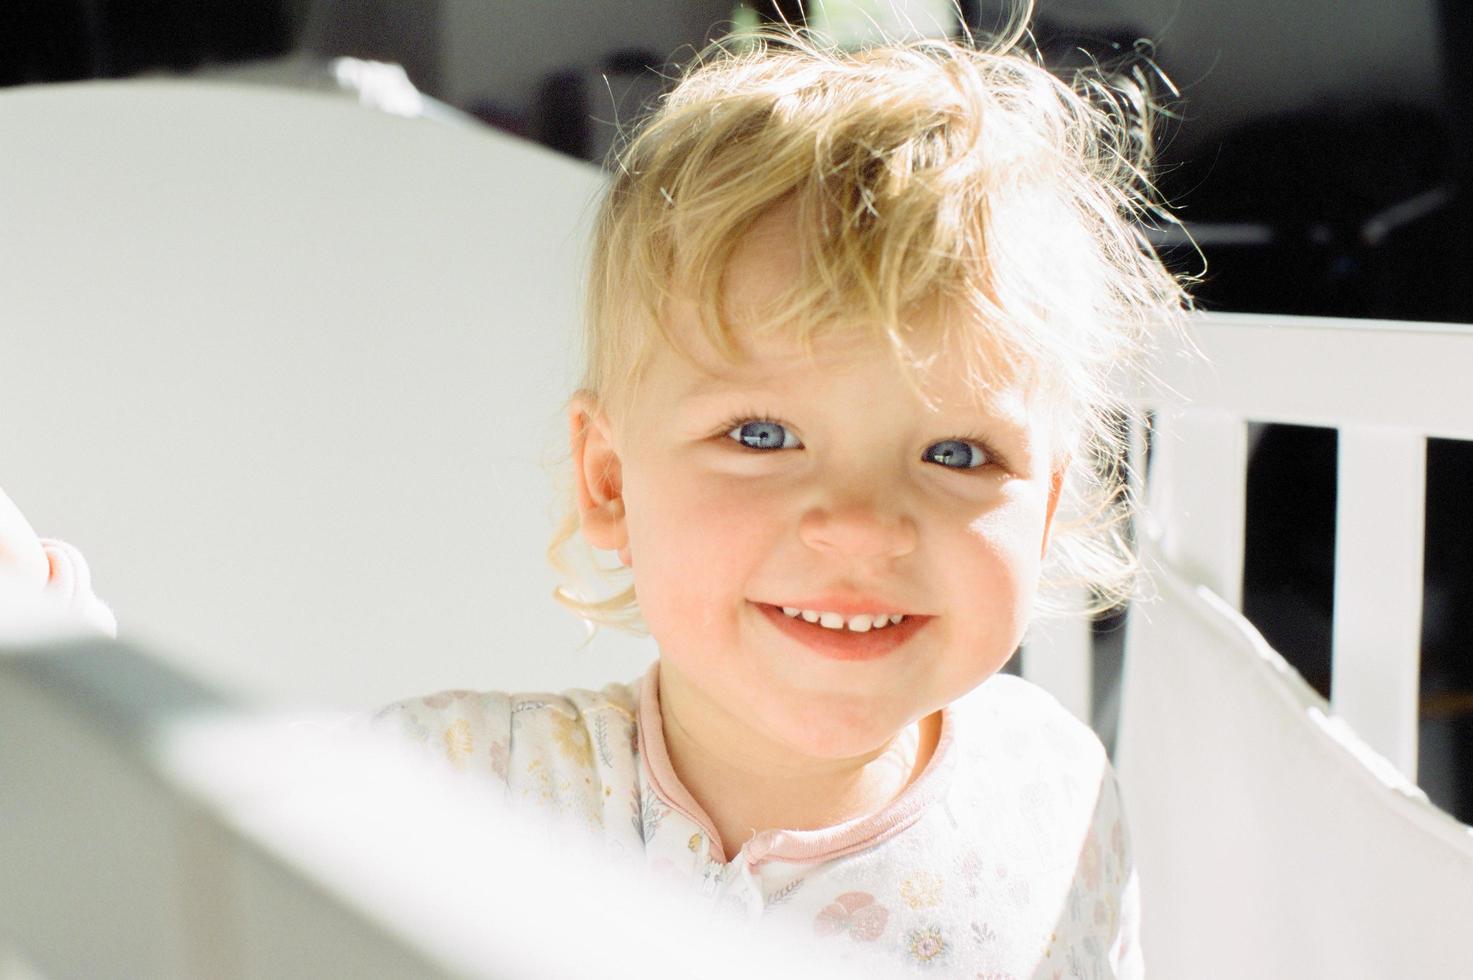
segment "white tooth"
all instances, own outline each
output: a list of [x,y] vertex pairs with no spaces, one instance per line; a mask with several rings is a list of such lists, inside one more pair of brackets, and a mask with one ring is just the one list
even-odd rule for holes
[[900,623],[905,617],[901,614],[891,614],[889,617],[889,621],[892,625]]
[[845,627],[845,622],[844,617],[840,614],[832,612],[823,612],[819,619],[820,625],[826,628],[835,629],[839,629]]
[[808,610],[801,610],[801,616],[806,622],[815,623],[819,621],[821,615],[817,612]]
[[782,607],[783,613],[790,618],[798,616],[800,611],[796,608],[792,607]]
[[872,627],[872,617],[868,614],[859,614],[850,618],[847,623],[847,627],[850,631],[859,632],[866,632]]
[[889,625],[889,619],[887,615],[881,614],[873,614],[872,618],[873,622],[873,628],[880,629]]

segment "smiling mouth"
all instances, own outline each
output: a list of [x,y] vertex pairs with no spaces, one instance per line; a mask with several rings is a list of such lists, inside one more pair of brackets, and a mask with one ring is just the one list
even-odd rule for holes
[[786,606],[781,606],[782,612],[790,618],[801,618],[811,624],[816,624],[829,629],[865,632],[871,629],[882,629],[900,623],[906,618],[904,614],[858,614],[846,617],[842,614],[833,612],[823,612]]
[[803,616],[788,616],[781,607],[765,603],[753,603],[770,623],[785,636],[798,642],[811,651],[828,659],[851,661],[876,660],[898,650],[935,617],[905,614],[898,623],[861,631],[842,626],[830,627],[807,621]]

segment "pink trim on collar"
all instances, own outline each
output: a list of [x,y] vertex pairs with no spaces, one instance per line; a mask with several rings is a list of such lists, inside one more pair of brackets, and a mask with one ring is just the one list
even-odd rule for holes
[[706,835],[711,859],[722,864],[726,862],[719,836],[711,820],[699,803],[692,797],[676,775],[669,760],[664,738],[658,693],[658,674],[659,662],[657,657],[640,682],[637,731],[641,759],[647,781],[664,802],[700,826]]
[[[752,866],[771,859],[797,863],[815,863],[843,856],[881,843],[911,826],[945,793],[955,764],[956,714],[950,706],[941,709],[941,727],[936,747],[919,777],[880,810],[831,827],[809,830],[766,830],[756,833],[739,854]],[[679,780],[670,763],[663,734],[658,691],[658,658],[640,681],[637,729],[642,764],[648,783],[665,802],[700,826],[707,836],[711,859],[726,864],[722,843],[708,815]]]

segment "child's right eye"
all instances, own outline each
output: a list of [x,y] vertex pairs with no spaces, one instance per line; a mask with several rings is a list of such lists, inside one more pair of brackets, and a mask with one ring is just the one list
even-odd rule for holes
[[783,423],[767,420],[754,420],[741,419],[733,420],[727,436],[749,448],[758,449],[777,449],[801,447],[801,443]]

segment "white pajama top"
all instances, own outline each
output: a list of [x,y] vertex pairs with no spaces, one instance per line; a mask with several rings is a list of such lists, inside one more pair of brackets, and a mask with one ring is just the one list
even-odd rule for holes
[[371,722],[427,747],[467,779],[490,781],[516,807],[548,808],[594,837],[611,855],[688,886],[714,913],[800,937],[836,958],[853,975],[883,977],[918,975],[993,980],[1143,977],[1139,932],[1138,885],[1114,771],[1097,736],[1044,690],[1016,676],[998,673],[943,712],[939,740],[921,775],[878,812],[821,830],[768,830],[757,833],[727,862],[710,820],[674,774],[663,740],[655,663],[639,681],[559,694],[448,691],[393,703],[374,714]]

